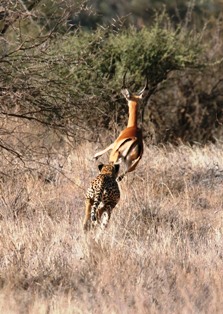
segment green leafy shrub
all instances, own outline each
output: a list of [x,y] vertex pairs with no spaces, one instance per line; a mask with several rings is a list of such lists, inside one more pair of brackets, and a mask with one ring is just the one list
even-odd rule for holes
[[54,79],[58,80],[65,86],[66,94],[70,96],[69,101],[78,112],[78,116],[82,121],[82,126],[86,124],[86,127],[93,128],[97,127],[97,130],[100,134],[102,128],[108,128],[114,120],[122,125],[126,123],[127,106],[125,101],[120,94],[123,75],[127,70],[130,87],[137,90],[144,84],[145,77],[148,76],[152,90],[156,88],[158,84],[166,79],[169,72],[176,70],[183,70],[187,68],[197,68],[202,66],[201,54],[202,52],[202,46],[201,41],[195,33],[189,33],[184,29],[173,29],[165,15],[158,18],[154,26],[149,29],[136,30],[135,28],[126,29],[122,29],[116,32],[109,28],[99,28],[93,33],[80,31],[77,36],[68,35],[61,43],[61,39],[55,43],[47,57],[47,60],[58,58],[51,69]]
[[[16,116],[37,121],[72,137],[75,141],[80,139],[97,140],[103,130],[114,130],[114,123],[121,127],[126,125],[128,108],[120,92],[123,75],[127,70],[127,80],[130,88],[136,90],[143,86],[146,75],[149,79],[151,90],[148,106],[142,106],[143,125],[145,138],[151,139],[151,132],[156,134],[155,138],[156,142],[174,141],[179,137],[187,141],[201,141],[212,140],[215,135],[208,130],[209,137],[205,132],[205,128],[209,123],[208,115],[203,113],[202,104],[198,104],[200,114],[207,122],[201,121],[196,126],[197,120],[193,120],[194,110],[187,110],[186,92],[183,91],[182,104],[179,100],[180,94],[179,90],[188,84],[180,81],[188,70],[194,69],[193,75],[197,76],[206,63],[203,37],[198,33],[181,26],[174,28],[166,13],[159,14],[151,27],[138,30],[134,27],[124,28],[121,21],[117,21],[116,25],[104,28],[99,26],[93,33],[81,30],[49,38],[41,43],[39,37],[37,42],[28,43],[20,49],[14,51],[5,56],[2,70],[2,78],[3,86],[7,91],[3,101],[6,114],[11,115],[11,110],[9,104],[13,93],[14,101],[12,105],[17,108]],[[216,107],[219,122],[222,116],[221,102]],[[9,81],[13,87],[13,91],[7,88]],[[173,81],[171,72],[175,78],[175,86],[171,85]],[[201,133],[198,128],[205,124]],[[204,111],[209,110],[205,106]],[[212,116],[216,113],[214,109]],[[184,124],[182,129],[182,120]]]

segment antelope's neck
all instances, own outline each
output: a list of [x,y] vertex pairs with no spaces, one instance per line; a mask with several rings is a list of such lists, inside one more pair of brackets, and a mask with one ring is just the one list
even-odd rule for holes
[[129,115],[127,127],[137,127],[137,103],[134,101],[129,101],[129,105],[128,103],[129,109]]

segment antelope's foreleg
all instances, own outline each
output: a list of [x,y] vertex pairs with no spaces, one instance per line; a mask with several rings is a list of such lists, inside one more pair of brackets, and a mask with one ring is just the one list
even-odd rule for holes
[[95,154],[93,158],[96,159],[97,159],[102,155],[113,148],[114,144],[115,143],[113,143],[108,146],[108,147],[101,151]]

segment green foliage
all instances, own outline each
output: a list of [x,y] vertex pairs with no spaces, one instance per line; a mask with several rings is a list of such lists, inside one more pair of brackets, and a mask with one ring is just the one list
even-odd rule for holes
[[[69,96],[69,104],[73,107],[72,111],[78,112],[78,117],[81,121],[83,127],[95,130],[90,134],[94,137],[101,132],[101,128],[110,128],[111,123],[115,120],[121,125],[126,123],[126,114],[128,109],[123,98],[121,96],[120,91],[122,84],[123,74],[127,71],[127,78],[130,88],[137,90],[144,84],[145,77],[148,76],[152,90],[156,88],[158,84],[166,80],[169,72],[189,68],[198,68],[202,67],[203,61],[203,53],[202,38],[198,37],[196,33],[183,28],[174,29],[171,24],[166,15],[162,13],[162,16],[158,16],[156,21],[152,27],[139,30],[132,28],[119,30],[119,32],[115,32],[110,28],[99,28],[94,32],[79,31],[77,35],[70,34],[59,39],[51,47],[47,57],[47,61],[53,64],[50,75],[63,86],[65,92],[64,97]],[[59,103],[64,101],[61,93]]]
[[61,41],[57,41],[51,52],[52,58],[56,53],[64,58],[66,66],[64,68],[64,63],[58,63],[54,66],[58,76],[62,79],[66,78],[70,83],[75,82],[73,88],[76,89],[76,99],[82,98],[83,94],[100,96],[100,101],[109,94],[121,88],[123,75],[127,71],[131,80],[133,80],[137,87],[141,86],[145,76],[148,76],[152,87],[165,79],[170,71],[182,69],[189,67],[196,68],[202,66],[202,45],[195,34],[189,33],[183,29],[175,30],[170,26],[167,28],[162,28],[158,20],[153,27],[140,30],[133,29],[125,29],[117,33],[114,32],[108,28],[104,29],[100,28],[93,33],[80,31],[78,36],[68,36]]
[[[1,61],[3,65],[1,69],[2,87],[6,91],[2,103],[5,115],[11,115],[13,110],[16,110],[16,116],[30,120],[34,120],[59,130],[76,139],[85,138],[95,140],[106,129],[114,129],[114,122],[121,127],[126,124],[126,116],[128,109],[120,92],[123,76],[127,70],[127,83],[130,89],[137,91],[144,83],[146,75],[148,77],[153,98],[150,112],[146,111],[144,124],[145,134],[149,132],[149,125],[151,121],[156,131],[158,142],[167,141],[179,136],[185,139],[191,138],[190,127],[194,134],[195,125],[193,107],[189,111],[178,104],[174,110],[166,110],[168,99],[175,99],[170,95],[169,72],[180,73],[178,78],[188,69],[201,69],[206,62],[203,38],[200,34],[182,25],[174,26],[165,11],[157,16],[152,26],[139,29],[134,27],[124,28],[122,19],[115,21],[113,25],[108,27],[98,27],[93,33],[82,29],[64,34],[58,33],[41,36],[28,36],[26,40],[22,40],[23,36],[19,36],[21,29],[17,29],[17,39],[8,49],[8,53],[3,55]],[[184,121],[185,133],[182,134],[179,121]],[[193,140],[211,139],[202,133],[202,137],[193,138]],[[162,90],[161,96],[156,97],[157,88]],[[217,104],[218,118],[221,118],[221,111]],[[201,114],[207,121],[207,114]],[[13,90],[9,88],[9,84],[13,86]],[[12,37],[9,31],[7,37]],[[204,125],[204,121],[200,121],[201,125]],[[203,110],[200,106],[198,112]],[[206,107],[203,111],[210,110]],[[170,134],[165,131],[171,130]]]

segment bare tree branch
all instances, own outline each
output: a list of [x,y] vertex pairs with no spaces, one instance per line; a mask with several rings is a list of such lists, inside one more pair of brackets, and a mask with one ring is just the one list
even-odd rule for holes
[[[9,17],[7,22],[5,24],[0,33],[2,35],[3,35],[7,32],[8,28],[14,24],[21,16],[21,15],[17,13],[15,17],[10,19],[10,17]],[[20,0],[20,2],[25,10],[29,12],[32,11],[33,8],[39,4],[42,0],[34,0],[30,5],[26,7],[22,0]]]

